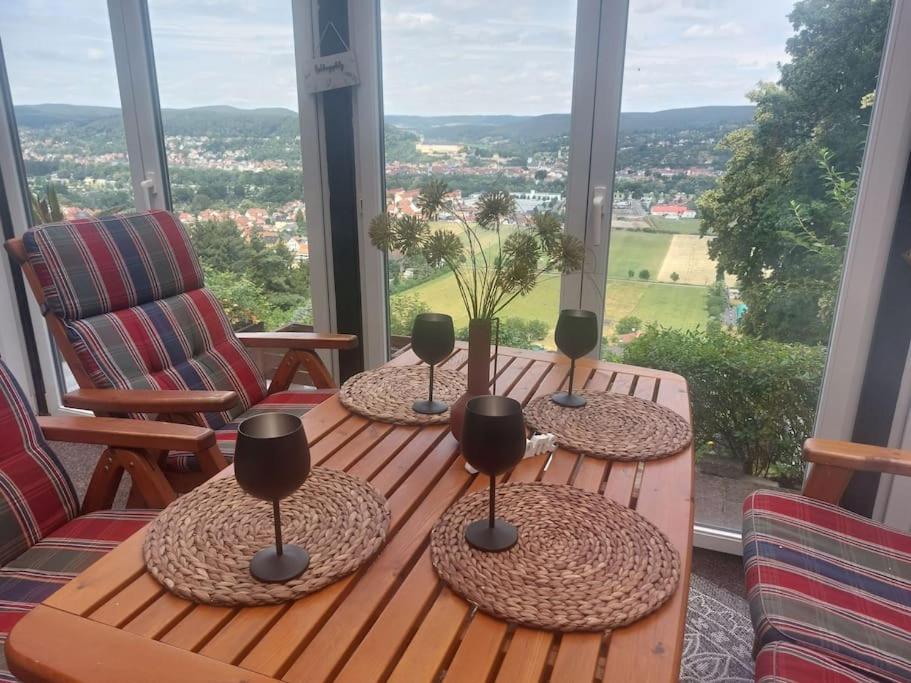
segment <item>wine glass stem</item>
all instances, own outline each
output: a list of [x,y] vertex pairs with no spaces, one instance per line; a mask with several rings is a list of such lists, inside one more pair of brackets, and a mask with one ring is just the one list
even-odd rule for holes
[[433,403],[433,396],[434,374],[434,365],[430,363],[429,379],[430,377],[429,386],[429,402]]
[[493,529],[495,526],[495,477],[490,474],[489,491],[489,528]]
[[571,363],[569,375],[568,391],[567,394],[572,396],[573,390],[573,384],[575,364],[575,358],[571,358]]
[[273,512],[276,543],[275,543],[277,555],[281,556],[283,553],[283,546],[279,500],[273,500]]

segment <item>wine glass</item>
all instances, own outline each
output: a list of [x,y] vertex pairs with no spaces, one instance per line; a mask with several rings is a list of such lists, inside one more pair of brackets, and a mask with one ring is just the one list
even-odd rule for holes
[[555,393],[551,396],[551,400],[561,406],[575,408],[586,405],[586,400],[577,394],[573,394],[573,379],[576,359],[581,357],[588,353],[597,346],[599,339],[598,319],[595,313],[591,311],[578,309],[563,309],[560,314],[555,332],[555,341],[558,349],[571,359],[569,378],[568,391]]
[[463,454],[468,463],[481,472],[489,475],[489,503],[488,518],[472,522],[466,526],[465,537],[469,545],[479,550],[490,552],[506,551],[518,541],[518,531],[515,525],[495,516],[496,476],[508,470],[522,459],[526,445],[526,432],[521,403],[508,397],[492,395],[473,398],[467,403],[461,444]]
[[283,542],[279,501],[296,491],[310,473],[310,458],[308,445],[301,418],[287,413],[264,413],[244,420],[239,424],[234,459],[234,472],[238,483],[245,492],[259,499],[272,501],[275,537],[275,544],[258,551],[251,560],[250,571],[254,578],[264,582],[277,583],[288,581],[302,574],[309,566],[309,554],[301,547]]
[[412,349],[419,358],[430,366],[429,381],[429,398],[425,400],[419,400],[413,403],[412,408],[415,412],[430,415],[444,413],[448,408],[448,404],[433,400],[434,366],[446,358],[452,351],[454,347],[454,328],[451,316],[438,313],[422,313],[417,315],[413,323],[411,341]]

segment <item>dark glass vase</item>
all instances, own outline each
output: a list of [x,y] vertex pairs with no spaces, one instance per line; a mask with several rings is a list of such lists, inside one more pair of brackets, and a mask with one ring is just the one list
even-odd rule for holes
[[457,441],[461,442],[462,431],[464,423],[465,411],[468,401],[473,398],[490,394],[490,363],[493,321],[489,319],[471,319],[469,323],[468,375],[466,392],[451,406],[450,419],[450,430]]

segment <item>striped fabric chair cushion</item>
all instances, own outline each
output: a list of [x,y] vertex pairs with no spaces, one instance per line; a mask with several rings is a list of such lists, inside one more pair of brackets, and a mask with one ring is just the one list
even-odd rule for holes
[[236,338],[220,304],[204,286],[203,274],[185,229],[178,219],[164,210],[44,225],[28,231],[23,238],[28,258],[40,282],[48,307],[61,319],[83,369],[97,388],[138,389],[142,388],[232,390],[238,393],[239,403],[231,412],[203,415],[206,425],[218,429],[262,399],[265,393],[263,380],[250,355]]
[[33,546],[42,538],[70,520],[78,514],[79,504],[72,484],[55,455],[44,440],[33,414],[25,399],[21,389],[4,363],[0,362],[0,565],[7,563]]
[[834,506],[791,493],[761,490],[748,497],[744,504],[744,563],[752,620],[759,644],[782,641],[806,646],[865,674],[887,680],[911,680],[911,537]]
[[[302,416],[311,409],[336,393],[337,389],[314,389],[301,391],[290,390],[267,396],[265,399],[216,432],[219,448],[229,462],[233,459],[233,456],[238,424],[244,419],[264,412],[285,412]],[[164,467],[171,472],[200,472],[200,466],[194,454],[176,452],[168,454]]]
[[139,305],[203,287],[202,271],[183,224],[169,212],[160,210],[48,224],[28,230],[23,238],[29,260],[42,286],[47,305],[57,316],[66,320],[78,320]]
[[75,576],[146,524],[158,513],[154,510],[116,510],[98,512],[76,518],[57,529],[24,553],[0,569],[0,681],[13,681],[18,680],[8,671],[3,651],[9,632],[18,620],[39,603],[47,598]]
[[818,653],[803,647],[784,642],[777,642],[765,646],[757,656],[755,664],[755,682],[760,683],[875,683],[874,679],[869,678]]
[[208,427],[218,429],[262,399],[265,393],[263,380],[251,357],[235,336],[220,304],[207,289],[198,289],[165,299],[81,320],[64,322],[69,338],[84,368],[97,388],[233,390],[238,394],[238,404],[229,411],[202,415]]

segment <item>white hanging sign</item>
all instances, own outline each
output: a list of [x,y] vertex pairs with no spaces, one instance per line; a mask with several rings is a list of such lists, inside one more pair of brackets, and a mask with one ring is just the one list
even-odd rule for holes
[[311,60],[307,67],[304,77],[305,90],[309,93],[317,93],[359,84],[358,70],[354,54],[351,50]]

